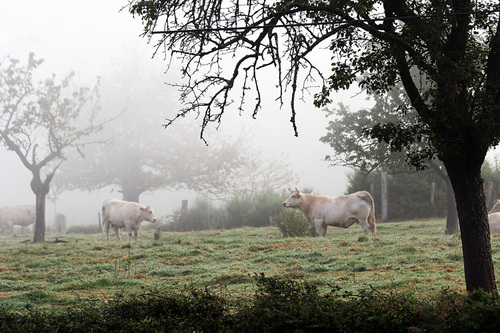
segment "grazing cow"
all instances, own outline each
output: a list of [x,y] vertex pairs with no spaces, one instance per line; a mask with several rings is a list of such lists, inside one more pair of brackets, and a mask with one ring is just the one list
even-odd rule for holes
[[305,215],[307,222],[315,227],[318,235],[326,236],[327,230],[327,226],[331,226],[347,228],[355,223],[360,223],[366,235],[370,229],[373,236],[376,237],[375,210],[373,199],[369,192],[363,191],[337,197],[326,197],[302,193],[296,189],[290,193],[289,198],[282,204],[287,207],[299,208]]
[[500,233],[500,212],[496,212],[488,215],[489,224],[490,230],[490,234],[493,234]]
[[500,199],[497,199],[494,204],[491,210],[490,210],[488,214],[491,214],[496,212],[500,212]]
[[119,228],[126,228],[130,242],[132,233],[134,231],[134,240],[136,240],[138,232],[140,228],[141,221],[157,222],[152,206],[146,206],[133,202],[124,201],[116,199],[108,199],[103,202],[102,210],[103,224],[103,228],[106,233],[106,240],[109,240],[109,230],[112,226],[118,240],[121,240]]
[[67,219],[65,215],[64,214],[58,213],[54,221],[54,232],[64,234],[66,234],[67,230]]
[[11,235],[14,230],[14,225],[18,225],[24,227],[34,224],[36,220],[35,205],[29,204],[25,204],[21,205],[11,205],[5,206],[0,208],[0,235],[7,229]]

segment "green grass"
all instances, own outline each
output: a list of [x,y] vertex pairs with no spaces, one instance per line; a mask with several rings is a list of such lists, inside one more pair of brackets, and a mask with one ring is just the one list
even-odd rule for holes
[[[445,222],[441,220],[378,224],[378,240],[364,236],[361,228],[355,225],[347,229],[329,227],[327,238],[283,238],[276,227],[173,233],[163,232],[159,240],[154,240],[154,231],[140,232],[138,241],[105,241],[104,234],[57,236],[68,243],[51,243],[54,239],[49,235],[43,244],[21,243],[27,237],[0,237],[0,301],[11,311],[21,311],[25,308],[38,307],[46,309],[59,309],[75,305],[83,299],[108,300],[120,295],[130,295],[146,289],[161,288],[176,291],[189,286],[215,288],[223,288],[234,298],[251,297],[255,292],[255,275],[260,274],[309,282],[326,291],[335,286],[347,292],[368,288],[384,291],[408,291],[415,294],[432,295],[448,288],[458,292],[465,291],[461,244],[459,235],[444,235]],[[500,236],[493,236],[492,249],[496,271],[500,269]]]

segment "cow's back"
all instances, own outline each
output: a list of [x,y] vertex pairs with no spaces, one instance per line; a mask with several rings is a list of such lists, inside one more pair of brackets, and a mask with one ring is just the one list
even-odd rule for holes
[[137,211],[139,210],[140,204],[134,202],[130,202],[116,199],[107,199],[103,204],[103,215],[106,215],[110,222],[115,225],[120,227],[124,226],[125,220],[133,221],[135,222],[137,215]]
[[336,211],[340,219],[363,216],[368,216],[369,213],[372,206],[372,202],[370,200],[371,197],[368,192],[364,191],[361,191],[350,194],[337,197],[330,198],[329,208]]

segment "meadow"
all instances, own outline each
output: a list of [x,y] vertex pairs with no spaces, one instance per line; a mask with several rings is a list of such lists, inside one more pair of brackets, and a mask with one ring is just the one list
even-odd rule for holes
[[[154,231],[141,231],[137,241],[117,241],[114,237],[107,243],[103,234],[81,235],[47,235],[45,243],[24,242],[31,236],[0,237],[0,301],[10,311],[21,311],[27,308],[59,309],[76,305],[83,300],[105,301],[120,295],[130,295],[146,289],[180,290],[192,286],[219,290],[233,298],[251,298],[255,291],[255,278],[262,275],[308,282],[325,291],[337,288],[347,292],[368,289],[390,292],[410,292],[416,295],[434,295],[447,289],[459,292],[465,291],[460,235],[444,235],[445,220],[428,220],[411,222],[379,223],[377,240],[365,235],[360,227],[355,225],[347,229],[329,227],[327,237],[284,238],[278,229],[274,227],[172,233],[164,232],[155,240]],[[492,236],[492,249],[496,272],[500,271],[500,236]],[[54,243],[56,237],[66,242]]]

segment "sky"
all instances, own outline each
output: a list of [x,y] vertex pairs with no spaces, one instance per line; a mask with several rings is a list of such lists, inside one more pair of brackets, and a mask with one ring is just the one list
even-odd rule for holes
[[[147,43],[147,39],[140,37],[142,30],[141,22],[126,11],[119,11],[126,4],[127,0],[91,0],[83,1],[51,0],[4,1],[0,15],[0,59],[8,55],[24,62],[30,51],[46,61],[42,67],[47,74],[54,73],[60,77],[72,71],[76,72],[76,77],[84,82],[95,78],[104,70],[130,53],[139,53],[144,61],[163,62],[160,58],[151,59],[154,50],[153,45]],[[241,115],[228,115],[219,129],[220,133],[246,131],[255,133],[252,144],[267,156],[284,156],[285,160],[300,176],[300,184],[290,184],[291,187],[312,187],[316,194],[335,196],[345,194],[348,169],[340,167],[331,167],[323,160],[326,155],[332,153],[331,149],[318,139],[325,134],[328,121],[323,111],[314,107],[310,95],[306,102],[297,104],[298,113],[297,118],[299,136],[295,138],[290,121],[290,110],[286,105],[281,108],[271,101],[264,105],[256,120],[251,118],[251,112]],[[34,195],[29,187],[30,173],[24,168],[16,155],[0,145],[0,187],[0,205],[15,204],[34,202]],[[56,211],[66,214],[70,225],[83,224],[95,220],[103,200],[118,195],[105,190],[94,192],[79,192],[63,193],[55,205],[47,200],[47,221]],[[183,199],[192,198],[193,194],[187,191],[177,192],[159,192],[141,195],[141,203],[153,205],[158,216],[172,214],[174,210],[179,209]],[[336,102],[341,102],[352,108],[368,107],[366,99],[352,91],[336,94]],[[153,131],[164,131],[161,118]],[[329,61],[327,57],[318,61]],[[158,76],[166,74],[159,72]]]

